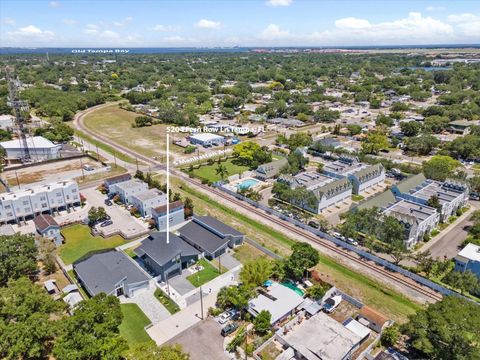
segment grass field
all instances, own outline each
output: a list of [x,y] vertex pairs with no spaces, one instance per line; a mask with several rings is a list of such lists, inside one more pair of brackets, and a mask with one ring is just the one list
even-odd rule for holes
[[155,296],[158,300],[170,313],[170,314],[174,314],[180,310],[179,306],[166,294],[161,290],[162,289],[157,288],[154,293]]
[[95,146],[98,146],[98,148],[103,150],[108,153],[114,155],[119,159],[124,161],[128,163],[135,163],[136,161],[135,159],[125,154],[121,153],[117,151],[113,148],[103,142],[95,140],[95,139],[80,131],[76,130],[75,131],[75,135],[91,144]]
[[216,268],[205,259],[202,259],[197,263],[205,268],[204,269],[193,274],[188,276],[187,279],[190,283],[196,287],[198,287],[212,280],[217,277],[220,273],[217,268]]
[[121,304],[120,307],[123,315],[123,319],[121,324],[119,328],[121,334],[127,341],[129,345],[145,342],[149,342],[152,340],[144,329],[144,327],[150,324],[150,321],[146,315],[142,311],[137,304]]
[[62,234],[65,239],[65,243],[59,249],[59,256],[61,257],[65,264],[71,264],[83,256],[92,251],[114,248],[121,245],[125,244],[126,242],[123,238],[117,235],[109,238],[105,238],[98,236],[91,236],[90,229],[87,225],[76,224],[62,229]]
[[[345,266],[328,256],[320,253],[320,263],[317,268],[327,280],[342,290],[366,304],[376,308],[396,321],[404,322],[409,315],[417,311],[422,306],[411,300],[399,292]],[[277,253],[284,256],[289,254],[291,245],[296,241],[283,234],[215,201],[209,197],[183,184],[181,192],[192,199],[195,205],[195,211],[201,214],[208,213],[229,224],[241,231],[264,246]],[[251,257],[260,256],[259,254],[249,254],[249,249],[254,249],[247,247],[236,255],[237,258],[246,260]]]
[[[193,172],[194,176],[199,177],[197,178],[208,180],[211,182],[215,182],[221,180],[221,178],[217,173],[216,175],[216,170],[219,165],[218,163],[214,163],[213,165],[209,165],[203,166],[198,169],[194,169]],[[249,170],[249,168],[245,166],[233,164],[231,159],[220,163],[225,166],[228,172],[226,177],[244,172]]]
[[[133,128],[134,119],[141,114],[120,109],[116,103],[112,105],[104,107],[90,113],[85,116],[84,121],[85,126],[90,130],[103,135],[121,145],[129,148],[146,156],[153,157],[160,157],[166,154],[166,129],[167,125],[162,124],[154,125],[149,127]],[[183,149],[171,146],[171,151],[176,152],[183,153]]]

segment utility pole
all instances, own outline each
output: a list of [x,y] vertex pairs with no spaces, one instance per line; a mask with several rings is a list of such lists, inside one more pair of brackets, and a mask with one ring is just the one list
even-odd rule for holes
[[200,286],[200,296],[201,312],[201,319],[204,320],[204,316],[203,313],[204,315],[203,306],[203,295],[202,286]]
[[115,168],[117,168],[116,157],[116,153],[114,150],[113,154],[114,156],[114,162]]
[[138,158],[137,156],[136,158],[136,167],[137,173],[139,171]]
[[218,258],[219,266],[219,273],[222,274],[221,263],[221,253]]
[[97,161],[100,161],[99,153],[98,146],[99,145],[96,145],[97,159]]
[[83,165],[82,158],[80,158],[80,162],[82,174],[82,179],[85,179],[84,170]]
[[20,190],[20,185],[18,175],[16,170],[15,173],[18,189],[19,188]]

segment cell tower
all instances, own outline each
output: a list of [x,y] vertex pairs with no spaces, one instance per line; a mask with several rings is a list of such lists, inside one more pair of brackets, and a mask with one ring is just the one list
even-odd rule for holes
[[26,134],[28,130],[24,126],[26,121],[23,115],[23,112],[29,112],[29,107],[28,102],[19,99],[18,90],[18,79],[15,79],[14,77],[12,68],[6,66],[6,75],[8,83],[9,95],[7,104],[13,108],[16,121],[18,136],[21,144],[22,150],[22,162],[29,162],[31,159],[30,152],[28,146]]

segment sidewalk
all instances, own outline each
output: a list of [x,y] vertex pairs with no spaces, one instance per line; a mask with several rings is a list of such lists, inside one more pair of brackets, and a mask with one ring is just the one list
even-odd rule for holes
[[[157,345],[161,345],[173,338],[187,329],[201,321],[201,306],[200,302],[196,302],[177,313],[147,329],[147,332],[152,339]],[[214,306],[217,298],[217,292],[213,292],[203,298],[203,314],[205,318],[207,315],[208,308]]]

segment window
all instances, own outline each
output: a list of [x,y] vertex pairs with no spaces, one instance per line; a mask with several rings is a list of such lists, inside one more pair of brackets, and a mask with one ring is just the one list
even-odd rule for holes
[[27,208],[24,208],[24,212],[27,213],[31,211],[29,207],[25,207]]
[[42,208],[47,208],[47,203],[42,203],[41,207],[42,205]]
[[40,201],[45,201],[46,199],[46,197],[45,196],[41,196],[40,199]]
[[13,213],[9,212],[6,214],[8,217],[12,217],[13,215]]
[[62,196],[62,193],[61,192],[57,192],[56,195],[58,197]]
[[26,206],[24,205],[28,205],[29,202],[27,201],[23,201],[23,205]]
[[4,207],[6,210],[11,208],[11,205],[7,205]]
[[76,193],[77,191],[77,189],[73,189],[72,192],[72,193]]

